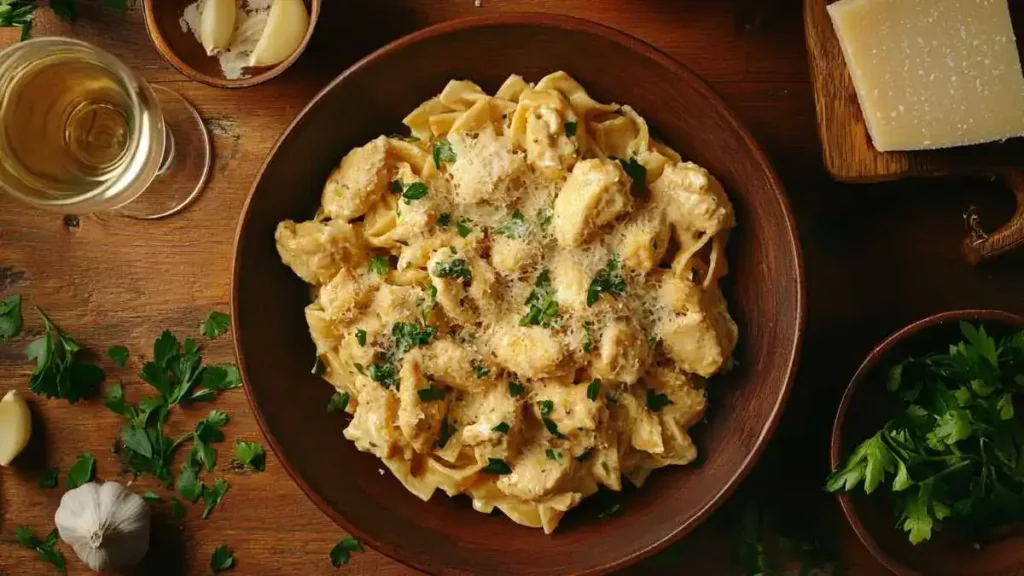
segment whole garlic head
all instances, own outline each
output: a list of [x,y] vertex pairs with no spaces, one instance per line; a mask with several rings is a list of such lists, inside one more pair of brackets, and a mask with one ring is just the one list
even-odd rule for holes
[[91,482],[67,492],[62,498],[54,519],[61,539],[72,547],[78,557],[94,571],[135,566],[148,552],[150,532],[150,511],[144,500],[117,482],[106,482],[102,484]]

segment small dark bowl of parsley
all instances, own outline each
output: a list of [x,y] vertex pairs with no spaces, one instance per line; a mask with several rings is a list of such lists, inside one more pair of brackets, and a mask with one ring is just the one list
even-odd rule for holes
[[861,541],[881,563],[898,575],[1002,575],[1024,570],[1024,317],[1001,311],[971,310],[944,313],[918,321],[893,334],[872,351],[855,374],[841,402],[831,438],[831,467],[825,489],[836,494],[846,517]]

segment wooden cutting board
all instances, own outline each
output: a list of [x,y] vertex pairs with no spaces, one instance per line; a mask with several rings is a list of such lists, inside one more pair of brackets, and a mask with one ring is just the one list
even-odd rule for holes
[[[1018,197],[1018,211],[1013,221],[991,235],[978,231],[964,242],[965,257],[974,262],[1024,245],[1024,138],[1018,138],[999,143],[939,150],[881,153],[873,147],[844,58],[839,42],[826,9],[833,0],[804,0],[804,17],[806,41],[816,108],[819,135],[826,169],[833,178],[843,182],[862,183],[892,180],[913,176],[968,175],[1004,177]],[[1011,0],[1011,12],[1014,18],[1018,47],[1024,46],[1024,0]]]

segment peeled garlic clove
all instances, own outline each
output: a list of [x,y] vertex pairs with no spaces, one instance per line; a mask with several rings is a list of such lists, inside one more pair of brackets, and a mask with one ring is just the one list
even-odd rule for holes
[[272,66],[284,61],[296,51],[307,34],[309,27],[309,16],[305,5],[302,0],[274,0],[268,18],[266,26],[258,42],[251,55],[250,66]]
[[229,47],[236,20],[237,8],[234,0],[206,0],[203,5],[201,13],[200,32],[201,42],[209,55],[225,50]]
[[27,445],[31,436],[32,427],[30,410],[24,398],[17,391],[13,390],[7,393],[0,402],[0,466],[8,466],[11,462]]
[[54,521],[61,539],[72,547],[78,557],[94,571],[117,569],[130,567],[142,560],[149,548],[151,521],[149,508],[143,499],[115,481],[101,484],[90,482],[68,492],[63,496],[54,517]]

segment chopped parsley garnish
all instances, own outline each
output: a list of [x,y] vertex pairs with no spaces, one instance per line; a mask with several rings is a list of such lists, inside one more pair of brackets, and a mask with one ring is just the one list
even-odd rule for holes
[[600,379],[595,379],[588,385],[586,393],[587,397],[592,401],[596,401],[600,393],[602,382]]
[[488,375],[490,371],[485,364],[481,363],[476,363],[474,366],[474,371],[476,379],[482,379]]
[[398,354],[403,354],[416,347],[429,345],[436,333],[436,328],[431,326],[419,326],[415,324],[398,322],[393,325],[392,330],[392,334]]
[[[34,17],[34,12],[36,8],[35,0],[4,0],[0,5],[0,27],[21,27],[20,41],[24,41],[29,38]],[[51,2],[51,7],[60,18],[62,13],[59,10],[62,5],[58,2]],[[70,9],[73,16],[74,4],[69,8],[65,7],[64,14]]]
[[366,373],[365,368],[362,364],[358,363],[354,363],[354,366],[359,374],[364,375],[365,377]]
[[247,441],[237,441],[234,450],[234,458],[244,467],[251,468],[258,471],[264,471],[266,462],[266,456],[264,448],[259,443]]
[[403,192],[403,186],[400,180],[392,180],[389,184],[389,190],[391,193],[400,194]]
[[498,475],[503,475],[511,473],[511,469],[504,459],[488,458],[488,463],[482,470],[483,473]]
[[59,469],[55,467],[52,467],[45,470],[38,480],[38,486],[43,489],[54,489],[58,487],[59,481]]
[[450,225],[451,219],[451,213],[441,213],[438,217],[437,221],[437,225],[441,228],[446,228]]
[[626,291],[626,284],[619,270],[619,263],[617,255],[613,255],[605,267],[598,271],[588,288],[587,295],[587,305],[592,306],[598,301],[602,294],[608,294],[614,297],[623,296]]
[[528,311],[519,321],[519,326],[538,325],[548,328],[552,327],[560,316],[558,304],[555,299],[549,272],[545,269],[539,273],[535,282],[535,286],[525,301]]
[[80,400],[92,398],[98,394],[100,385],[106,377],[104,372],[99,366],[76,361],[81,348],[75,340],[61,331],[40,308],[35,307],[44,321],[45,335],[31,343],[25,350],[27,358],[35,360],[36,364],[29,383],[32,392],[43,397],[64,399],[73,404]]
[[608,508],[597,515],[597,518],[602,519],[614,515],[618,513],[620,509],[620,505],[616,503],[612,505]]
[[107,355],[120,367],[125,367],[129,357],[129,350],[124,346],[119,345],[108,348]]
[[567,138],[572,138],[576,136],[578,126],[577,121],[567,121],[564,125],[565,134]]
[[592,323],[588,321],[584,323],[585,338],[583,343],[582,348],[584,353],[590,353],[593,347],[592,328]]
[[436,168],[440,169],[442,163],[456,162],[457,156],[448,140],[444,139],[439,139],[434,145],[432,151],[432,157]]
[[16,529],[15,534],[18,544],[27,548],[34,549],[40,559],[51,564],[58,570],[62,572],[66,572],[66,560],[62,552],[57,548],[58,538],[58,532],[55,528],[41,541],[28,526],[21,526]]
[[646,391],[646,403],[648,408],[653,412],[660,412],[665,407],[674,404],[665,393],[658,393],[654,390],[649,388]]
[[95,474],[95,458],[92,454],[87,452],[82,454],[69,470],[66,479],[66,484],[68,489],[76,488],[91,481]]
[[211,557],[210,563],[210,567],[213,572],[219,572],[227,570],[234,566],[234,560],[233,553],[225,543],[216,548]]
[[436,387],[432,382],[429,387],[416,391],[421,402],[438,401],[444,400],[446,396],[446,388]]
[[557,462],[561,462],[563,457],[562,453],[551,448],[547,448],[545,451],[545,455],[549,461],[550,460]]
[[429,192],[428,186],[422,182],[414,182],[405,187],[402,197],[407,201],[420,199],[426,196]]
[[509,424],[502,422],[492,428],[492,431],[503,433],[507,434],[509,432],[510,428]]
[[388,136],[388,138],[395,139],[407,142],[419,142],[420,138],[411,135],[405,136],[407,135],[402,135],[395,133],[397,134],[392,134]]
[[529,232],[529,226],[526,221],[524,216],[521,212],[517,210],[510,219],[500,224],[495,230],[496,234],[502,236],[515,239],[521,239],[527,236]]
[[397,369],[394,363],[390,362],[385,362],[381,363],[374,363],[369,366],[369,375],[372,380],[385,388],[393,388],[397,389],[399,384]]
[[549,418],[545,417],[542,418],[542,422],[549,433],[550,433],[557,438],[562,439],[566,438],[566,436],[560,432],[555,422]]
[[422,314],[423,322],[426,323],[430,313],[433,309],[436,303],[437,293],[437,287],[431,284],[426,287],[427,296],[423,305]]
[[634,156],[628,160],[617,159],[622,166],[625,172],[629,175],[632,180],[632,191],[634,196],[638,198],[643,198],[646,194],[646,182],[647,170]]
[[542,419],[543,424],[548,431],[550,433],[557,438],[564,439],[566,436],[560,432],[555,422],[548,417],[554,409],[554,403],[550,400],[542,400],[537,402]]
[[356,336],[357,342],[361,347],[365,347],[367,340],[367,332],[361,328],[356,328]]
[[350,401],[350,394],[347,392],[335,392],[331,397],[328,403],[327,410],[328,413],[341,412],[345,411]]
[[339,541],[330,551],[330,560],[332,565],[337,568],[348,563],[351,553],[365,551],[362,545],[357,539],[350,537],[346,537]]
[[231,486],[224,478],[218,478],[212,487],[206,486],[203,491],[202,495],[205,505],[204,511],[201,517],[205,520],[222,500],[224,496]]
[[449,261],[436,263],[431,273],[436,277],[445,278],[455,278],[468,281],[471,280],[472,274],[467,262],[464,258],[456,258]]
[[436,445],[439,448],[444,448],[454,432],[454,429],[449,422],[449,421],[447,412],[442,420]]
[[370,272],[378,275],[379,276],[386,276],[390,268],[390,264],[386,256],[376,255],[370,259],[369,268]]
[[214,311],[209,313],[208,317],[200,324],[200,333],[208,338],[212,340],[223,334],[228,332],[230,325],[230,316],[225,313]]
[[550,224],[553,218],[553,212],[549,209],[542,209],[538,212],[537,217],[538,223],[540,227],[546,229]]
[[579,462],[583,462],[588,460],[592,457],[594,449],[590,448],[575,457],[575,460]]
[[542,417],[545,417],[550,415],[554,408],[554,403],[550,400],[542,400],[538,402],[539,410]]
[[457,226],[457,231],[461,238],[466,238],[473,232],[469,225],[470,219],[463,218],[458,221]]
[[0,301],[0,345],[6,344],[6,342],[20,334],[23,320],[21,310],[21,296],[17,294],[13,294]]
[[508,385],[509,391],[510,396],[515,397],[522,396],[525,392],[525,388],[522,384],[515,380],[511,380]]
[[155,493],[150,491],[147,491],[140,495],[144,500],[148,502],[162,502],[163,498]]

